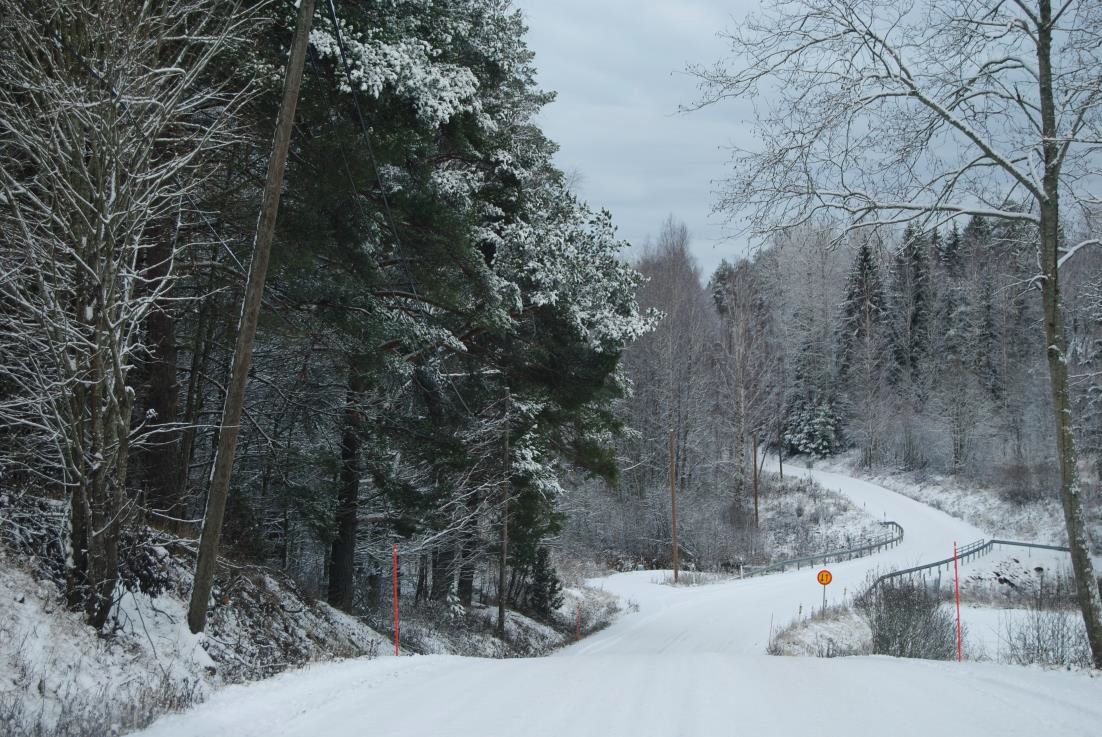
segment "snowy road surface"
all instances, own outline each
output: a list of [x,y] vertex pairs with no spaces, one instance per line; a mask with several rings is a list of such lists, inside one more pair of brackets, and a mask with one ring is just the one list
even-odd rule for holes
[[[924,736],[938,734],[1049,737],[1102,734],[1102,680],[1081,674],[979,663],[960,664],[873,657],[827,659],[770,657],[763,654],[771,628],[789,620],[802,608],[821,605],[822,591],[811,568],[796,572],[694,588],[676,589],[655,583],[656,572],[621,574],[593,582],[640,605],[606,630],[549,658],[504,660],[435,656],[354,661],[316,666],[256,684],[226,688],[189,713],[164,718],[142,733],[143,737],[354,737],[377,735],[420,737],[661,737],[728,735],[799,737]],[[980,530],[884,488],[836,474],[804,470],[877,516],[899,522],[906,529],[904,544],[877,556],[830,566],[835,580],[828,590],[831,600],[852,593],[872,569],[911,565],[951,555],[954,540],[962,544],[983,536]]]

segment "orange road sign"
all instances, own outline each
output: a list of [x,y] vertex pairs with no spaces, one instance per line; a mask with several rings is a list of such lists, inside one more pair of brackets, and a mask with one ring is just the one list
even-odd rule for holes
[[825,586],[831,583],[833,578],[831,573],[829,570],[823,569],[817,575],[817,580],[819,584]]

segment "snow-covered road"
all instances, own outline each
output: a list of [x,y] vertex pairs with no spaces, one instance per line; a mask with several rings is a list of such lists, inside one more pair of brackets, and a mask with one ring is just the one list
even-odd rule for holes
[[[562,654],[693,652],[754,655],[765,653],[771,626],[780,627],[800,613],[822,606],[822,588],[815,579],[819,567],[716,585],[687,588],[654,585],[662,576],[653,571],[629,573],[590,582],[624,599],[640,603],[640,613],[627,615],[614,626],[566,650]],[[827,590],[828,603],[838,602],[863,587],[871,570],[908,567],[952,556],[954,541],[962,545],[985,536],[982,531],[918,502],[875,485],[839,474],[790,468],[789,472],[810,474],[827,489],[838,490],[877,519],[897,521],[905,530],[903,543],[878,555],[829,565],[834,580]]]
[[[1089,735],[1102,733],[1102,680],[1085,675],[979,663],[958,664],[873,657],[832,659],[772,658],[763,654],[771,624],[782,625],[803,608],[821,605],[822,591],[811,569],[696,588],[674,588],[657,584],[657,572],[624,573],[594,582],[639,605],[606,630],[549,658],[502,661],[444,656],[392,658],[321,665],[252,685],[226,688],[188,714],[166,717],[141,734],[145,737],[349,737],[365,735],[484,737],[659,737],[744,734],[759,737],[910,735]],[[871,569],[912,565],[951,555],[953,542],[965,543],[984,536],[980,530],[879,486],[833,473],[803,470],[881,518],[895,520],[905,528],[904,543],[880,555],[830,566],[835,578],[827,597],[838,600],[863,582]]]

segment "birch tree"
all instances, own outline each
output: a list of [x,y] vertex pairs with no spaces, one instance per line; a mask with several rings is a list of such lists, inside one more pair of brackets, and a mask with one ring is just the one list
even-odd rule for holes
[[1037,226],[1038,286],[1043,301],[1045,342],[1051,384],[1062,501],[1079,597],[1096,666],[1102,666],[1102,603],[1090,558],[1077,462],[1066,358],[1067,347],[1059,276],[1079,250],[1095,241],[1061,242],[1061,212],[1099,203],[1098,177],[1102,172],[1102,6],[1089,0],[933,0],[918,5],[884,0],[775,0],[728,38],[736,59],[732,67],[695,68],[703,86],[702,106],[733,97],[755,97],[759,104],[760,147],[734,155],[734,172],[718,204],[728,212],[747,212],[751,229],[763,233],[825,215],[843,218],[852,229],[918,221],[935,227],[965,214]]
[[722,322],[720,366],[717,371],[717,379],[725,396],[724,406],[732,417],[733,430],[738,443],[737,478],[744,484],[749,477],[753,500],[755,528],[759,525],[759,448],[763,440],[768,440],[767,431],[777,425],[779,360],[774,331],[759,270],[753,262],[742,260],[731,266],[724,260],[711,280],[712,293]]

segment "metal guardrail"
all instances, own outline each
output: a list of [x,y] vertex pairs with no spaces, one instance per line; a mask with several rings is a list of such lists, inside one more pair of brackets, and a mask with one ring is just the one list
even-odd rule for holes
[[784,572],[787,568],[795,566],[797,570],[805,565],[812,566],[857,558],[892,547],[901,542],[904,536],[904,528],[894,521],[886,521],[879,524],[888,527],[892,527],[892,531],[879,536],[866,544],[852,548],[825,552],[799,558],[790,559],[759,566],[743,567],[741,571],[742,577],[762,575],[775,572]]
[[[986,540],[981,538],[957,550],[957,560],[963,562],[986,555],[992,551],[996,545],[1001,546],[1012,546],[1039,549],[1052,550],[1060,552],[1070,552],[1069,547],[995,539]],[[869,589],[874,588],[884,581],[901,576],[910,575],[945,566],[947,571],[955,559],[951,557],[936,562],[888,573],[877,578]]]
[[987,542],[988,546],[1002,545],[1000,546],[1013,546],[1040,549],[1052,550],[1060,552],[1071,552],[1069,547],[1063,546],[1058,546],[1043,544],[1012,541],[997,539],[993,539]]

